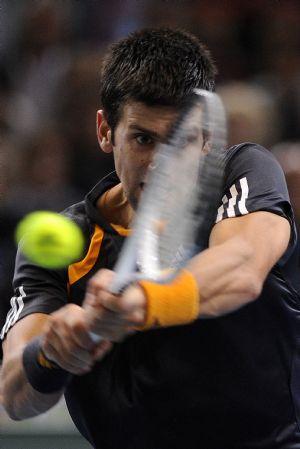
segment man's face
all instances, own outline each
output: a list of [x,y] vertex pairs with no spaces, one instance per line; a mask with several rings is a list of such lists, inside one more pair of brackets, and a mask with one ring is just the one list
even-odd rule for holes
[[153,157],[154,151],[157,143],[165,140],[171,125],[177,116],[177,111],[173,108],[162,106],[148,106],[139,102],[130,102],[124,106],[120,120],[115,130],[113,147],[115,164],[115,168],[123,186],[124,192],[133,208],[135,209],[139,200],[145,182],[148,169]]
[[[121,117],[115,129],[114,138],[114,143],[111,142],[111,132],[108,133],[110,143],[113,151],[116,171],[121,181],[124,192],[132,207],[136,209],[142,191],[146,180],[147,173],[153,157],[155,148],[159,142],[165,141],[171,126],[178,114],[176,108],[164,106],[148,106],[140,102],[128,102],[123,108]],[[200,145],[204,145],[202,135]],[[100,142],[102,149],[104,145]]]

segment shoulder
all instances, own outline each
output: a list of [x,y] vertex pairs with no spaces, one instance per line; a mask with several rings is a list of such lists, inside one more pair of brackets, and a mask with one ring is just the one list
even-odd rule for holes
[[61,212],[61,214],[74,221],[81,229],[85,237],[89,237],[94,233],[96,223],[103,228],[107,228],[107,224],[101,215],[96,205],[98,199],[104,192],[120,182],[115,172],[112,172],[103,178],[88,192],[83,201],[77,203],[70,206]]
[[244,143],[230,148],[227,152],[226,157],[226,165],[222,203],[219,209],[218,214],[217,221],[223,219],[247,214],[251,212],[262,211],[272,212],[285,217],[293,222],[293,215],[290,203],[285,177],[280,165],[270,151],[259,145],[251,143]]
[[82,230],[87,232],[91,225],[91,221],[86,210],[85,201],[80,202],[72,205],[67,208],[61,212],[62,215],[70,219],[76,223]]
[[273,154],[269,150],[262,146],[258,144],[249,142],[245,142],[240,144],[232,146],[227,150],[225,158],[226,162],[227,170],[236,165],[247,164],[249,167],[256,166],[259,168],[260,164],[270,164],[270,167],[276,168],[278,170],[283,173],[282,169],[279,163]]
[[267,192],[271,186],[275,187],[281,191],[286,198],[288,198],[287,188],[284,174],[281,166],[273,154],[268,150],[262,146],[257,144],[246,142],[232,147],[228,149],[225,157],[226,163],[225,178],[228,187],[237,181],[242,179],[246,180],[253,190],[256,187]]

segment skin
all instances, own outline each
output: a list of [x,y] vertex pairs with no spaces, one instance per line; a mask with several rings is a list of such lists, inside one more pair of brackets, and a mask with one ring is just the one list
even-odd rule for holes
[[111,130],[107,122],[104,110],[97,111],[97,133],[100,146],[104,152],[109,153],[113,152],[116,171],[121,181],[124,196],[127,198],[132,208],[136,209],[153,155],[156,144],[164,140],[171,126],[177,115],[177,111],[173,108],[160,106],[148,107],[141,103],[137,102],[130,102],[123,107],[123,112],[122,117],[115,130],[113,144]]
[[[111,295],[109,291],[114,274],[111,270],[99,270],[89,282],[83,308],[73,304],[69,304],[49,316],[41,314],[32,314],[19,321],[9,332],[3,346],[4,356],[1,376],[3,403],[10,416],[14,419],[21,419],[38,414],[48,409],[58,401],[64,391],[46,395],[35,392],[27,382],[22,365],[22,351],[27,342],[37,335],[41,336],[45,355],[63,368],[78,375],[88,372],[97,360],[101,360],[111,348],[109,341],[119,341],[134,331],[135,326],[143,323],[146,312],[147,300],[142,289],[134,284],[129,287],[119,296]],[[256,299],[260,294],[265,278],[271,269],[287,248],[290,235],[290,225],[286,219],[267,212],[257,212],[241,217],[227,219],[216,224],[211,232],[209,248],[193,258],[186,267],[195,277],[199,290],[200,318],[213,318],[235,310]],[[104,152],[113,152],[117,172],[121,182],[125,202],[133,212],[139,201],[152,159],[155,143],[164,140],[177,113],[174,109],[160,106],[149,107],[140,103],[131,102],[125,105],[121,119],[115,130],[114,144],[112,140],[112,132],[107,122],[105,112],[97,111],[97,133],[100,146]],[[106,339],[97,344],[93,343],[89,335],[90,329]],[[208,150],[203,140],[199,142],[203,151]],[[125,226],[130,223],[118,223]]]

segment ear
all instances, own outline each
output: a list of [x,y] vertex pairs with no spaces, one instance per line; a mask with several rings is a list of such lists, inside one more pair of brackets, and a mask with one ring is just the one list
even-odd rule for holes
[[111,129],[109,125],[105,116],[105,112],[103,110],[99,110],[97,111],[96,120],[96,130],[97,134],[98,142],[101,148],[105,153],[109,153],[113,151],[113,147],[111,139],[112,133],[111,134]]

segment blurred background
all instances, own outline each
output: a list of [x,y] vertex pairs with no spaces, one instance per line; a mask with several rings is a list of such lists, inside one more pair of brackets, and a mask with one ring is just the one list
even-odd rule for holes
[[[298,223],[300,217],[300,0],[0,0],[0,298],[10,297],[15,251],[13,236],[15,225],[24,214],[36,209],[48,209],[58,211],[81,199],[100,178],[113,169],[112,158],[99,151],[95,131],[95,114],[99,106],[99,69],[103,52],[108,44],[136,29],[146,26],[172,25],[194,32],[210,48],[219,69],[217,90],[223,98],[228,115],[230,145],[244,141],[258,142],[273,152],[280,162],[286,174],[291,197]],[[82,449],[90,447],[78,435],[69,419],[62,402],[50,412],[38,418],[21,423],[12,423],[0,407],[0,449],[59,448],[69,447]]]

